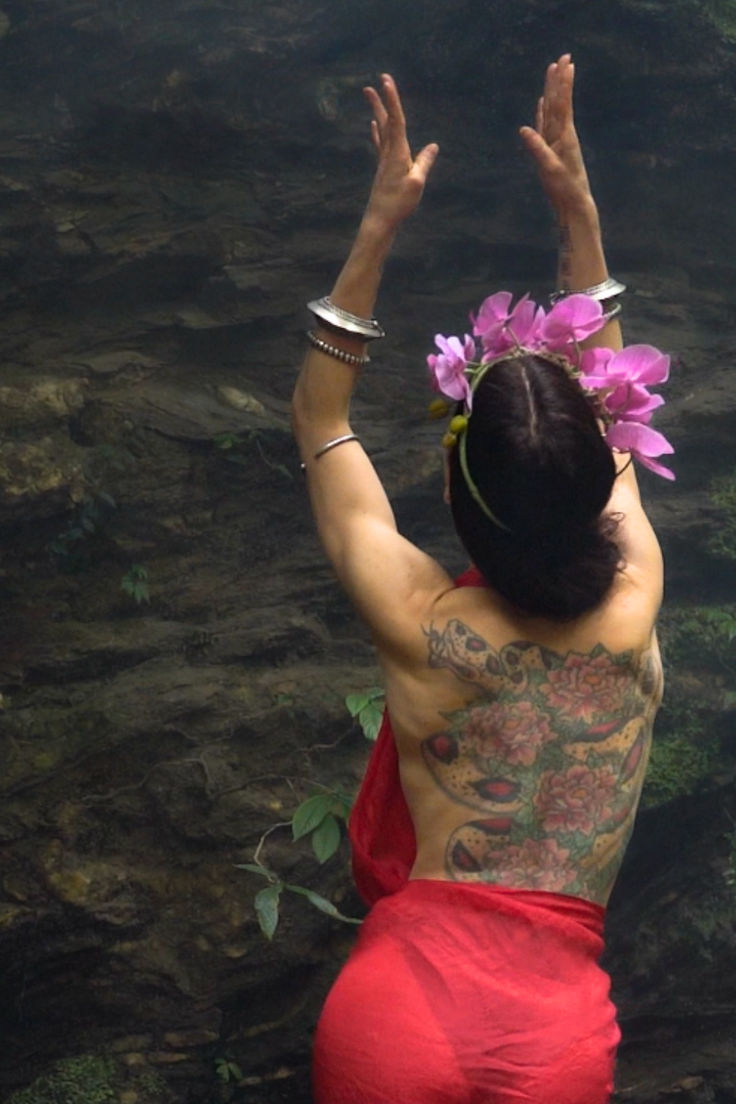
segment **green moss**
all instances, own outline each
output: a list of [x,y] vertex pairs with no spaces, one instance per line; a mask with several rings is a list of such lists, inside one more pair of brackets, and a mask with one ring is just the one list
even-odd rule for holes
[[729,41],[736,41],[736,0],[701,0],[696,6],[702,9],[704,13],[724,38]]
[[80,1057],[65,1059],[57,1063],[48,1074],[41,1076],[29,1086],[11,1095],[5,1104],[104,1104],[116,1097],[116,1070],[113,1062],[100,1056],[85,1055]]
[[655,806],[704,788],[722,763],[719,739],[714,722],[720,714],[720,708],[715,709],[698,697],[693,697],[691,690],[674,683],[665,695],[664,703],[656,721],[651,753],[642,795],[642,802],[645,807]]
[[665,17],[672,21],[696,20],[706,25],[710,25],[726,42],[736,41],[736,0],[624,0],[625,5],[637,11]]
[[705,782],[714,769],[717,753],[712,741],[705,741],[699,744],[684,734],[654,740],[642,796],[643,807],[656,806],[695,791]]
[[661,640],[664,656],[669,668],[688,670],[708,671],[723,676],[736,687],[736,606],[732,605],[716,606],[693,606],[667,611],[661,619]]
[[[717,477],[711,484],[709,493],[711,501],[719,510],[721,514],[718,528],[708,542],[709,551],[719,556],[732,560],[736,560],[736,469],[729,474]],[[736,17],[734,23],[734,36],[736,39]]]
[[144,1070],[136,1075],[134,1082],[134,1086],[139,1095],[140,1104],[160,1104],[171,1099],[171,1095],[164,1079],[157,1071]]
[[727,44],[736,43],[736,0],[620,0],[622,6],[639,15],[667,21],[673,25],[685,23],[712,29]]

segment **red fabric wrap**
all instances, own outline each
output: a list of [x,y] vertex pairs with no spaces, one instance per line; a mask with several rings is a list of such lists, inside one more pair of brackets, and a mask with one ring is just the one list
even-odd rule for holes
[[[353,951],[329,995],[316,1032],[313,1067],[315,1104],[606,1104],[611,1094],[614,1056],[620,1036],[609,994],[609,978],[597,964],[603,945],[604,908],[578,897],[482,884],[408,878],[416,855],[415,832],[400,783],[398,757],[389,718],[386,713],[350,821],[354,876],[360,894],[371,907]],[[455,582],[461,586],[485,586],[479,573],[473,568]]]
[[328,997],[315,1037],[314,1068],[314,1104],[605,1104],[611,1096],[614,1056],[619,1036],[606,973],[596,964],[602,947],[603,909],[582,899],[549,893],[417,878],[376,903],[363,924],[355,948]]

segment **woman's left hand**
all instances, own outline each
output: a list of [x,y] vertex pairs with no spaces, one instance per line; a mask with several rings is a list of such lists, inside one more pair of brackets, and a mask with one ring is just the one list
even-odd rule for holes
[[383,73],[381,80],[381,94],[372,87],[365,88],[364,93],[375,115],[371,124],[371,137],[378,154],[378,164],[366,212],[366,219],[377,222],[382,228],[393,230],[416,209],[421,199],[427,178],[436,159],[439,149],[436,143],[427,144],[413,159],[406,135],[406,123],[398,90],[392,76]]
[[535,161],[542,185],[558,217],[589,209],[593,201],[580,144],[574,123],[573,92],[575,69],[569,54],[565,54],[547,68],[543,97],[538,100],[535,128],[525,126],[520,129],[522,140]]

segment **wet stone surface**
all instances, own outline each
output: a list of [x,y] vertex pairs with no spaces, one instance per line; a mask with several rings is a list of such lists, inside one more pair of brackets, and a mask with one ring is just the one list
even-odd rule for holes
[[[673,351],[676,363],[660,428],[677,444],[677,487],[641,480],[668,561],[670,622],[662,624],[671,700],[658,736],[712,749],[701,765],[667,759],[658,798],[643,812],[610,913],[607,962],[624,1026],[616,1101],[691,1104],[731,1100],[736,1090],[733,850],[736,658],[701,609],[731,607],[734,563],[712,549],[725,517],[710,492],[713,478],[732,473],[736,396],[732,367],[735,218],[731,195],[736,59],[723,14],[715,26],[702,5],[617,2],[599,7],[529,1],[508,5],[425,3],[422,17],[390,0],[318,5],[311,0],[171,0],[156,6],[132,0],[5,0],[0,11],[0,291],[3,315],[0,379],[0,967],[7,996],[1,1007],[0,1099],[36,1079],[60,1059],[109,1054],[112,1091],[121,1104],[308,1101],[309,1041],[322,998],[354,935],[291,894],[272,945],[262,939],[252,904],[263,880],[236,868],[318,783],[354,792],[368,749],[345,709],[344,695],[375,685],[378,675],[367,638],[321,561],[289,432],[288,399],[303,347],[304,301],[330,288],[362,209],[372,166],[360,86],[386,67],[401,79],[418,143],[437,138],[443,151],[424,203],[389,262],[379,310],[389,335],[359,389],[353,419],[393,497],[405,532],[454,569],[464,566],[442,505],[437,424],[427,421],[423,362],[434,332],[462,330],[467,310],[500,286],[542,297],[551,287],[555,244],[549,217],[513,132],[529,116],[543,62],[566,46],[579,58],[580,117],[616,274],[627,282],[626,335]],[[286,880],[317,889],[350,916],[359,914],[344,848],[323,867],[282,826],[265,843],[267,860]],[[677,617],[697,606],[690,630]]]

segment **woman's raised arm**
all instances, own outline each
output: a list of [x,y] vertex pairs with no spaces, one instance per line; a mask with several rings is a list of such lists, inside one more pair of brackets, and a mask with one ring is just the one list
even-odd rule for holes
[[[565,54],[547,68],[544,91],[537,104],[535,127],[524,126],[520,130],[522,140],[535,162],[542,186],[553,208],[559,226],[559,290],[565,292],[591,291],[607,308],[606,296],[615,297],[616,282],[609,279],[596,203],[592,194],[574,121],[573,101],[574,67],[570,54]],[[658,601],[661,594],[662,562],[658,542],[642,507],[633,463],[630,454],[618,452],[615,456],[619,473],[608,509],[623,516],[617,539],[628,568],[640,569]],[[617,317],[583,343],[586,347],[600,346],[619,351],[623,344],[620,324]]]
[[346,591],[380,642],[402,643],[408,634],[419,632],[419,611],[427,595],[449,585],[448,577],[435,561],[398,534],[391,506],[375,469],[352,431],[349,420],[350,399],[361,369],[367,364],[366,341],[383,333],[372,315],[384,264],[400,225],[417,208],[439,147],[428,144],[413,158],[408,141],[403,109],[395,81],[384,73],[379,92],[370,87],[364,91],[373,113],[371,136],[379,158],[372,189],[353,247],[329,297],[310,304],[316,316],[316,329],[308,334],[310,344],[292,398],[292,424],[305,471],[312,509],[325,551]]
[[[603,247],[597,207],[592,194],[574,121],[573,100],[574,66],[568,53],[547,68],[544,91],[537,104],[535,128],[525,126],[520,129],[521,138],[535,162],[543,188],[553,208],[559,227],[559,290],[567,292],[584,291],[604,287],[594,297],[601,298],[609,277]],[[585,344],[604,346],[616,350],[622,348],[622,335],[617,321],[613,321],[592,337]]]

